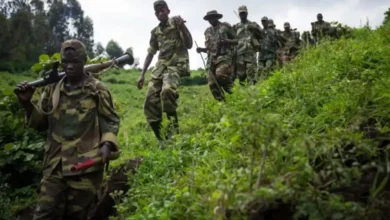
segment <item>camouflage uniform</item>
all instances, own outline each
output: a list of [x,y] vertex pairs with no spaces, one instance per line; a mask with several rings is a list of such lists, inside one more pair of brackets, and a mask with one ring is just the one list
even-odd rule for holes
[[309,31],[304,31],[306,32],[303,32],[301,37],[302,39],[302,47],[307,47],[314,44],[315,43],[311,36]]
[[265,30],[263,30],[263,32],[261,40],[261,47],[260,52],[258,58],[258,69],[256,78],[256,82],[260,80],[260,78],[264,78],[268,77],[270,73],[275,67],[277,59],[277,49],[278,49],[281,38],[277,31],[277,30],[274,29],[272,25]]
[[[86,219],[89,212],[97,201],[98,193],[103,177],[103,164],[96,165],[84,171],[74,172],[70,171],[71,166],[93,158],[97,156],[102,143],[109,142],[119,151],[119,144],[117,137],[120,121],[115,109],[109,89],[89,74],[82,85],[69,91],[64,84],[62,80],[56,84],[47,86],[41,95],[38,105],[34,105],[33,113],[25,119],[28,126],[39,130],[47,130],[47,135],[43,165],[43,178],[41,182],[39,199],[34,216],[34,220],[53,219]],[[74,48],[80,57],[86,54],[84,45],[78,41],[70,40],[63,43],[61,53],[67,48]],[[58,100],[57,108],[53,108],[55,101]]]
[[[232,68],[232,56],[233,46],[219,45],[219,40],[224,39],[235,39],[235,33],[233,27],[229,23],[223,22],[219,22],[217,26],[215,27],[212,26],[206,29],[204,33],[206,39],[205,43],[208,53],[208,58],[207,62],[208,70],[208,82],[211,92],[216,100],[223,101],[224,99],[224,91],[230,93],[233,85],[232,76],[233,73]],[[222,15],[217,13],[214,9],[213,11],[208,12],[204,19],[204,20],[208,20],[208,16],[218,16],[222,19]],[[220,54],[218,54],[218,47],[219,49]]]
[[[320,42],[324,37],[329,36],[330,27],[331,27],[330,23],[325,21],[317,21],[311,23],[312,28],[311,33],[316,43]],[[316,16],[319,17],[319,15],[322,19],[322,16],[323,15],[319,14]]]
[[[241,22],[234,25],[233,27],[236,33],[236,36],[238,40],[237,53],[237,73],[241,84],[248,78],[250,84],[253,84],[256,73],[257,68],[256,61],[256,53],[258,52],[260,44],[259,45],[259,40],[261,36],[261,28],[256,22],[252,22],[247,20],[245,23]],[[248,13],[246,6],[242,6],[238,8],[239,13],[244,12]]]
[[[154,55],[159,51],[158,60],[151,74],[151,79],[148,85],[148,88],[144,105],[144,113],[149,124],[156,122],[161,122],[163,112],[170,114],[176,114],[177,104],[177,99],[179,98],[179,94],[177,90],[180,84],[180,76],[188,76],[190,71],[189,62],[189,56],[188,51],[184,44],[182,33],[176,25],[173,19],[169,18],[166,26],[161,23],[151,31],[150,45],[147,52]],[[162,1],[157,1],[157,3],[164,2]]]
[[299,33],[296,32],[291,30],[290,24],[287,21],[284,25],[284,27],[290,29],[290,31],[283,31],[281,35],[286,39],[286,43],[285,44],[281,55],[284,56],[289,60],[293,59],[297,54],[300,47],[300,42]]

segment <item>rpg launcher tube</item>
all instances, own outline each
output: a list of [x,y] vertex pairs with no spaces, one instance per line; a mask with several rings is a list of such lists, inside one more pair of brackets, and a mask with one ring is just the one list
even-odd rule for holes
[[71,167],[71,172],[77,172],[83,170],[85,170],[91,167],[96,165],[97,164],[102,162],[102,158],[101,157],[94,159],[90,159],[84,162],[78,164]]

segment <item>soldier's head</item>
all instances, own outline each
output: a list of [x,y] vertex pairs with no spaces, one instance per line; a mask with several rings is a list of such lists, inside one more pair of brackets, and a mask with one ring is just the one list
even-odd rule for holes
[[317,14],[317,19],[320,23],[321,22],[323,21],[323,17],[321,13]]
[[266,28],[264,29],[268,28],[268,18],[267,17],[263,17],[261,20],[261,22],[263,26],[263,28]]
[[218,24],[219,20],[220,19],[224,16],[223,15],[218,13],[216,10],[214,10],[207,12],[208,13],[204,16],[204,20],[210,21],[209,22],[210,24],[214,26]]
[[238,9],[239,14],[241,21],[245,21],[247,20],[248,12],[247,7],[245,6],[240,6]]
[[289,22],[285,22],[284,25],[284,30],[287,32],[289,32],[291,29],[290,23]]
[[275,28],[276,27],[273,21],[273,19],[269,19],[268,22],[268,27],[271,28]]
[[166,22],[168,20],[170,12],[169,8],[167,4],[164,0],[158,0],[154,2],[154,6],[155,14],[159,21],[164,22]]
[[87,60],[87,57],[85,45],[80,41],[71,39],[73,40],[68,40],[62,43],[61,50],[60,55],[61,53],[61,61],[63,68],[65,72],[68,77],[76,77],[81,76],[84,72],[84,66]]

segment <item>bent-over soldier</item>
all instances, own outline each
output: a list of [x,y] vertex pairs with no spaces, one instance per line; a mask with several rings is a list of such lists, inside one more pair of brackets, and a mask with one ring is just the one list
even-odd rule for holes
[[[47,130],[47,135],[43,165],[43,176],[40,187],[39,200],[34,215],[34,220],[69,219],[75,219],[84,220],[97,202],[98,194],[103,179],[104,163],[108,162],[111,152],[119,151],[119,144],[117,137],[120,120],[114,106],[110,90],[83,69],[87,59],[85,46],[82,42],[75,40],[69,40],[62,43],[61,52],[62,65],[65,72],[65,77],[57,83],[45,87],[37,106],[30,101],[34,93],[34,89],[24,82],[17,87],[16,93],[26,112],[26,121],[28,126],[40,130]],[[98,164],[83,171],[71,172],[71,166],[99,156],[103,157],[103,163]]]
[[149,83],[144,106],[144,112],[147,121],[159,142],[159,147],[163,148],[163,139],[161,131],[163,112],[165,112],[169,120],[168,133],[165,138],[170,139],[174,133],[179,133],[179,129],[177,111],[177,100],[179,97],[178,88],[180,84],[180,77],[189,75],[190,70],[188,49],[192,49],[192,37],[183,20],[180,16],[169,17],[170,11],[166,2],[162,0],[154,1],[154,8],[156,16],[161,23],[151,31],[151,36],[147,56],[145,59],[143,69],[138,80],[138,88],[142,90],[145,74],[155,54],[159,51],[158,60],[151,74],[151,79]]
[[198,53],[204,52],[208,54],[207,67],[208,65],[208,82],[211,92],[216,100],[221,101],[225,100],[224,92],[231,94],[233,85],[232,77],[233,71],[232,65],[233,59],[233,46],[238,44],[236,39],[235,41],[235,33],[233,27],[228,23],[218,21],[224,16],[215,10],[211,10],[203,17],[212,25],[204,31],[206,48],[197,48]]

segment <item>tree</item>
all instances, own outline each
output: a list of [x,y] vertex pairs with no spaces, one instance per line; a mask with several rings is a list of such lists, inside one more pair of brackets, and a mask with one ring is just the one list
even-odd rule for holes
[[385,17],[383,23],[384,24],[390,23],[390,8],[384,13]]
[[105,52],[105,48],[103,46],[99,41],[95,46],[94,52],[96,56],[98,56],[104,53]]
[[107,53],[110,57],[111,58],[117,58],[123,55],[124,51],[123,50],[116,41],[112,40],[110,40],[107,45],[106,47],[106,51]]

